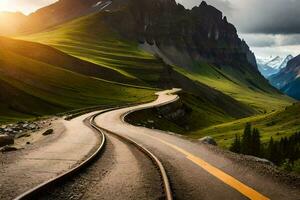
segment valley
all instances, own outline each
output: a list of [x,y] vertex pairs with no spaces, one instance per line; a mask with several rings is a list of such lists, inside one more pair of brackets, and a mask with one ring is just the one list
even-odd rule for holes
[[[211,118],[206,121],[202,121],[201,126],[193,126],[193,135],[197,132],[201,133],[203,129],[223,123],[232,121],[253,115],[257,116],[276,111],[280,111],[295,101],[285,96],[270,85],[257,71],[246,65],[243,67],[236,64],[220,66],[206,61],[194,61],[194,64],[185,66],[176,65],[176,60],[164,53],[163,49],[158,54],[140,48],[138,42],[123,36],[119,31],[108,26],[106,18],[107,13],[101,12],[88,15],[38,33],[21,36],[16,37],[20,39],[48,45],[78,59],[83,60],[94,66],[87,72],[82,70],[88,67],[74,68],[66,68],[68,70],[91,75],[98,79],[97,81],[108,81],[113,85],[123,84],[133,91],[136,90],[131,86],[138,86],[150,91],[160,88],[177,87],[183,87],[187,92],[189,97],[186,101],[190,102],[193,118],[192,122],[199,121],[201,118],[196,117],[208,112],[212,114]],[[220,100],[216,101],[212,100],[217,95]],[[170,58],[170,62],[164,62],[166,57]],[[232,108],[238,111],[235,113],[228,109]],[[232,136],[233,132],[227,134],[229,139]],[[39,56],[45,60],[45,54]],[[107,100],[114,104],[113,100]],[[90,103],[88,106],[95,105]],[[161,59],[157,56],[163,56]],[[205,134],[199,134],[200,137]],[[79,108],[75,106],[71,108]]]
[[[99,105],[114,105],[123,104],[136,101],[147,101],[153,99],[153,89],[145,88],[141,88],[120,84],[116,84],[113,80],[121,80],[123,76],[116,72],[107,70],[98,71],[98,66],[90,63],[79,60],[45,46],[32,43],[28,43],[11,39],[1,38],[0,42],[2,47],[0,51],[1,74],[0,76],[2,89],[1,96],[1,121],[11,121],[20,120],[26,118],[32,118],[44,115],[51,115],[75,109]],[[84,72],[73,66],[80,65]],[[91,71],[94,75],[94,78],[90,76]],[[97,71],[102,75],[97,77]],[[29,53],[38,50],[38,53]],[[103,77],[112,77],[104,80]],[[17,47],[19,45],[25,49]],[[100,93],[102,98],[98,98]],[[83,73],[77,73],[78,70]]]
[[[175,0],[60,0],[42,7],[27,15],[5,11],[0,13],[0,149],[3,163],[2,179],[11,181],[1,185],[0,199],[12,199],[19,195],[20,199],[91,199],[95,198],[112,199],[220,199],[225,196],[231,199],[296,199],[299,195],[299,155],[293,155],[299,153],[300,109],[300,55],[273,56],[258,59],[256,53],[241,36],[240,28],[232,24],[222,11],[204,1],[188,9]],[[40,176],[34,169],[40,166],[45,169],[39,178],[33,181],[30,173]],[[276,151],[289,148],[289,152],[282,153],[280,161],[275,162]],[[59,167],[62,160],[65,166]],[[18,178],[12,179],[14,173]],[[18,146],[21,140],[23,145]]]

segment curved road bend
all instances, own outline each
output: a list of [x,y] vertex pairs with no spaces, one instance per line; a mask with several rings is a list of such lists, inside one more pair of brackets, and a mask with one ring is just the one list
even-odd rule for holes
[[92,129],[85,125],[84,120],[90,116],[98,112],[92,112],[94,113],[85,114],[70,121],[60,120],[54,124],[55,134],[51,135],[29,148],[15,152],[17,156],[17,158],[1,166],[0,175],[0,199],[12,199],[24,192],[52,178],[73,167],[82,161],[88,156],[94,152],[100,143],[101,138]]
[[110,134],[106,134],[106,142],[105,147],[98,158],[89,166],[78,174],[74,176],[69,180],[47,191],[46,193],[39,196],[38,200],[42,200],[46,199],[53,200],[63,200],[67,199],[78,200],[86,199],[91,200],[125,200],[129,199],[150,200],[164,199],[164,192],[161,183],[159,172],[148,157],[133,145],[128,143],[117,137]]
[[300,188],[291,188],[284,184],[273,180],[270,177],[259,174],[256,171],[238,163],[234,159],[219,153],[215,153],[206,146],[186,139],[157,130],[153,130],[142,127],[136,127],[124,122],[122,118],[129,112],[167,104],[177,100],[179,96],[172,94],[178,90],[174,89],[173,90],[157,93],[158,99],[152,103],[111,111],[98,116],[95,120],[97,125],[102,128],[110,131],[130,138],[143,145],[155,154],[163,163],[167,171],[176,200],[177,199],[205,199],[214,200],[227,199],[231,200],[240,199],[244,199],[265,200],[270,199],[287,200],[292,199],[298,200],[300,195]]

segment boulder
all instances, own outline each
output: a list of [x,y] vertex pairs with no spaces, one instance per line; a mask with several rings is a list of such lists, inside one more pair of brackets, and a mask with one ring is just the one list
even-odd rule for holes
[[10,136],[6,135],[0,135],[0,147],[2,147],[8,145],[14,144],[14,138]]
[[217,144],[215,140],[210,136],[205,136],[207,137],[204,137],[198,140],[201,142],[205,144],[209,144],[212,145],[217,146]]

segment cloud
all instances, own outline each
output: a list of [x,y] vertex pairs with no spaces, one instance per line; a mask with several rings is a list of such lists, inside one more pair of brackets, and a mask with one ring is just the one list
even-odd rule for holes
[[239,27],[239,31],[246,33],[254,33],[277,34],[291,34],[300,33],[300,14],[299,10],[300,6],[300,0],[246,0],[242,1],[238,0],[232,0],[232,3],[234,3],[238,6],[238,10],[235,14],[235,18],[233,19]]
[[267,47],[253,47],[252,50],[258,58],[264,58],[272,56],[280,56],[285,57],[283,56],[291,55],[296,56],[300,54],[299,48],[300,50],[300,45],[294,45],[292,46],[285,46]]
[[[293,34],[300,33],[300,0],[206,0],[206,2],[216,7],[221,10],[224,14],[228,16],[229,21],[236,25],[239,32],[246,33],[253,33],[276,34]],[[176,0],[189,8],[200,4],[201,0]]]
[[[222,11],[224,15],[226,15],[229,21],[235,25],[242,38],[244,38],[256,55],[260,57],[264,57],[272,55],[280,55],[285,56],[288,54],[298,55],[300,51],[300,0],[206,0],[207,3],[212,5]],[[189,8],[201,4],[201,0],[176,0]]]
[[273,34],[240,34],[240,37],[244,39],[250,46],[255,47],[270,47],[287,46],[291,46],[300,45],[300,34],[290,34],[286,35],[280,34],[275,35]]

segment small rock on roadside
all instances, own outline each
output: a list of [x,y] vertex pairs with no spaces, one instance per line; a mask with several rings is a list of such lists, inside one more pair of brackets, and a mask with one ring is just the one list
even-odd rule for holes
[[256,162],[257,162],[269,165],[274,165],[272,162],[266,159],[253,156],[249,156]]
[[24,134],[17,137],[18,138],[30,137],[32,135],[28,133],[26,134]]
[[1,152],[7,152],[15,151],[19,150],[15,147],[11,146],[9,146],[8,145],[3,147],[0,149]]
[[217,146],[217,144],[215,140],[210,136],[205,136],[207,137],[204,137],[198,140],[201,142],[205,144],[207,144]]
[[53,129],[49,129],[42,134],[45,136],[55,133],[54,132],[54,130]]
[[8,145],[14,144],[14,138],[10,136],[6,135],[0,135],[0,147],[2,147]]

